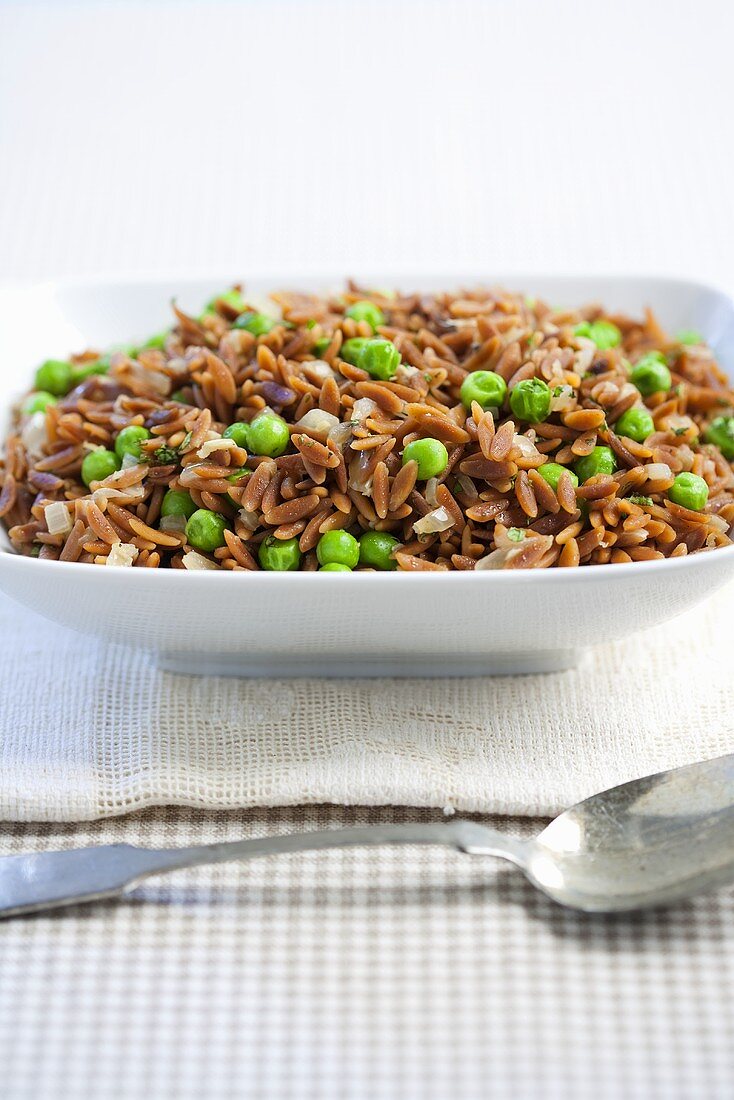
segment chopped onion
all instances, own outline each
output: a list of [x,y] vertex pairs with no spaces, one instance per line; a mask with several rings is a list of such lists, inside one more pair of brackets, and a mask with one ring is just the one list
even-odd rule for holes
[[197,457],[204,459],[214,452],[237,449],[237,445],[234,439],[219,437],[208,440],[204,442],[197,452]]
[[44,507],[44,514],[48,531],[50,535],[68,534],[72,529],[73,525],[69,508],[64,502],[58,501],[49,504]]
[[729,530],[730,524],[725,521],[722,516],[715,514],[711,514],[708,518],[709,524],[725,535]]
[[526,461],[542,463],[543,456],[537,449],[533,441],[525,435],[516,433],[513,438],[513,447],[510,454],[513,459],[520,458]]
[[302,364],[302,365],[308,372],[325,381],[328,377],[335,377],[335,372],[328,362],[321,360],[315,360]]
[[662,480],[673,480],[673,474],[669,465],[665,463],[649,463],[643,467],[648,479],[653,481]]
[[245,301],[248,308],[256,312],[262,313],[275,320],[282,320],[283,316],[281,304],[269,296],[262,294],[254,294],[246,297]]
[[220,568],[205,557],[194,550],[190,550],[183,556],[182,561],[186,569],[194,571],[201,570],[217,570]]
[[395,377],[398,382],[410,385],[410,380],[422,372],[419,368],[406,363],[401,363],[397,369]]
[[308,434],[320,439],[326,439],[330,433],[340,422],[339,417],[320,409],[315,408],[310,410],[298,421],[296,426]]
[[349,487],[365,496],[369,496],[371,492],[373,481],[373,474],[369,469],[372,460],[369,451],[363,451],[357,453],[354,458],[350,461],[348,469],[349,476],[348,481]]
[[47,443],[46,424],[46,414],[40,411],[31,415],[24,425],[21,434],[22,443],[28,453],[34,457],[42,454]]
[[110,500],[116,500],[128,503],[140,503],[144,499],[146,491],[142,484],[138,484],[123,490],[107,487],[100,488],[94,491],[91,495],[94,502],[99,507],[104,510]]
[[169,532],[182,533],[186,527],[186,517],[182,515],[174,514],[162,516],[159,522],[159,527],[162,531]]
[[551,397],[551,403],[550,408],[552,412],[559,411],[569,410],[575,406],[576,402],[576,395],[572,387],[566,384],[557,387],[561,392]]
[[512,556],[517,554],[519,548],[515,547],[512,549],[496,549],[478,560],[475,565],[475,570],[487,570],[500,569],[504,568],[508,560],[511,560]]
[[255,530],[259,524],[259,519],[257,511],[251,511],[245,508],[240,508],[238,511],[238,517],[242,524],[251,532]]
[[574,363],[576,373],[582,376],[588,371],[592,364],[596,353],[596,346],[586,347],[576,353]]
[[436,496],[436,492],[438,485],[438,480],[435,476],[426,481],[424,493],[424,497],[433,509],[439,506]]
[[667,430],[672,431],[676,434],[683,434],[692,428],[696,427],[694,422],[690,417],[685,415],[673,414],[666,418],[665,422]]
[[459,492],[471,499],[470,500],[475,501],[479,499],[479,495],[476,487],[471,478],[467,475],[461,474],[456,474],[456,484],[455,493]]
[[328,440],[340,447],[350,442],[354,434],[354,425],[350,422],[343,423],[339,422],[328,434]]
[[137,558],[139,551],[135,546],[119,542],[113,544],[106,559],[106,565],[115,566],[130,567]]
[[416,534],[421,535],[426,535],[444,531],[449,529],[455,524],[455,520],[444,506],[439,506],[418,520],[413,525],[413,529]]
[[360,398],[354,404],[351,411],[351,417],[352,421],[362,422],[372,415],[378,407],[375,401],[369,398]]
[[121,470],[127,470],[139,464],[140,460],[133,454],[126,452],[122,459],[121,466]]

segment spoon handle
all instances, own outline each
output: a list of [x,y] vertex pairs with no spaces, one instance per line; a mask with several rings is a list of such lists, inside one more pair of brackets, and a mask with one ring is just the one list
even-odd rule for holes
[[0,858],[0,917],[14,915],[113,897],[148,876],[182,868],[269,855],[357,846],[395,844],[445,845],[470,854],[489,854],[501,856],[519,864],[523,864],[523,843],[487,827],[472,822],[459,820],[442,823],[391,824],[282,835],[182,848],[150,849],[121,844],[30,854]]

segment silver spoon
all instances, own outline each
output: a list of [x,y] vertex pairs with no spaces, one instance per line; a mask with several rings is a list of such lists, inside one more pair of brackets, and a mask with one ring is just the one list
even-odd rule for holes
[[531,883],[557,903],[592,913],[631,910],[666,904],[734,881],[734,754],[629,782],[593,796],[562,813],[534,839],[519,840],[482,824],[460,819],[443,823],[391,824],[306,833],[172,849],[148,849],[122,844],[0,857],[0,916],[10,916],[117,896],[148,876],[187,867],[280,853],[387,844],[446,845],[475,856],[501,856],[519,867]]

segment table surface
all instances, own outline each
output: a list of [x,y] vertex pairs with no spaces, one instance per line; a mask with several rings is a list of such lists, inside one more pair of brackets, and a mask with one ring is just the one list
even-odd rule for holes
[[[0,281],[101,273],[375,271],[611,271],[680,274],[732,286],[734,157],[727,112],[734,97],[731,8],[713,0],[588,2],[377,0],[368,7],[327,0],[0,3]],[[0,1090],[8,1100],[156,1100],[235,1097],[256,1100],[476,1099],[727,1100],[734,1091],[734,894],[729,890],[659,913],[611,918],[584,918],[551,906],[510,869],[435,849],[334,853],[186,872],[147,883],[124,902],[0,925]],[[329,808],[219,814],[159,809],[94,826],[0,825],[1,852],[120,840],[160,845],[372,821],[426,819],[431,815],[410,809],[350,810]]]
[[[303,855],[197,869],[147,881],[124,901],[7,922],[0,930],[0,1056],[6,1097],[18,1100],[58,1097],[274,1100],[428,1100],[500,1098],[667,1100],[674,1098],[722,1100],[731,1096],[734,1049],[734,896],[730,890],[662,912],[590,918],[559,908],[532,889],[520,873],[490,858],[467,857],[439,848],[386,848]],[[205,841],[363,823],[436,819],[428,810],[311,808],[217,814],[162,809],[94,825],[0,826],[0,852],[117,841],[163,846],[193,837]],[[504,821],[500,827],[527,833],[528,823]]]

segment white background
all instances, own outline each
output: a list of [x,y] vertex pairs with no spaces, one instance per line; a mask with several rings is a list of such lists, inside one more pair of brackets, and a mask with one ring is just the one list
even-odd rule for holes
[[0,279],[33,279],[103,272],[210,271],[269,272],[451,269],[454,273],[538,270],[644,271],[692,275],[734,287],[733,19],[728,5],[707,0],[619,0],[615,3],[526,0],[437,0],[177,2],[170,0],[70,3],[0,2]]

